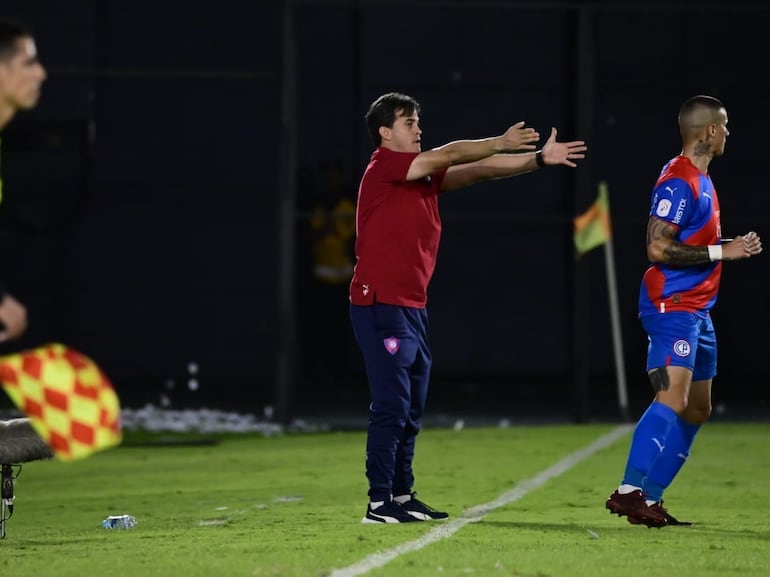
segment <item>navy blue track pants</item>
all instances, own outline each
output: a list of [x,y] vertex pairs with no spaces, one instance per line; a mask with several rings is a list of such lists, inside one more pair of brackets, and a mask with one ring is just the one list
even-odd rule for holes
[[431,357],[427,337],[427,310],[383,304],[369,306],[350,305],[350,316],[356,339],[362,352],[369,385],[371,402],[369,410],[368,431],[366,450],[366,473],[369,483],[369,496],[372,501],[389,501],[391,496],[410,493],[414,485],[413,462],[416,436],[419,432],[427,398],[431,365]]

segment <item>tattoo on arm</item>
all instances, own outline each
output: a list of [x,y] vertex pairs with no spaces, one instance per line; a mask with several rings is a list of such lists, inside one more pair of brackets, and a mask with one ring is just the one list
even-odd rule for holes
[[681,266],[686,266],[698,264],[703,264],[711,262],[709,256],[708,248],[705,246],[694,246],[685,244],[674,239],[677,230],[674,226],[666,222],[651,218],[648,224],[647,237],[648,246],[662,239],[669,239],[670,243],[663,249],[663,259],[666,264]]
[[667,371],[665,368],[658,368],[649,372],[649,379],[653,389],[656,394],[661,391],[665,391],[669,389],[670,383]]
[[693,246],[675,241],[672,245],[664,250],[665,261],[669,264],[688,266],[686,265],[702,264],[711,262],[709,257],[708,248],[705,246]]

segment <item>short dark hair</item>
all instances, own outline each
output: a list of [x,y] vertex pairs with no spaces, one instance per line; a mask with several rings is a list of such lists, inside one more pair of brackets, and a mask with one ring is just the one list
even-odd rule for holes
[[0,20],[0,60],[8,60],[14,56],[18,50],[18,39],[34,36],[29,28],[18,22],[10,20]]
[[705,108],[710,110],[713,112],[717,112],[721,109],[725,108],[724,104],[718,99],[714,97],[706,95],[697,95],[687,99],[680,107],[679,116],[681,118],[685,118],[698,108]]
[[380,96],[372,103],[365,117],[373,143],[378,147],[381,143],[381,137],[378,130],[382,125],[391,129],[399,113],[409,116],[416,112],[419,113],[420,109],[420,104],[413,98],[407,95],[395,92],[391,92]]

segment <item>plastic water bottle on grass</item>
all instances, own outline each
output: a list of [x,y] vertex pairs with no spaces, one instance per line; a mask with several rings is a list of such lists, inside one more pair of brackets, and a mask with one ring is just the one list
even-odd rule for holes
[[102,527],[106,529],[130,529],[137,525],[137,521],[136,518],[130,515],[125,514],[123,515],[113,515],[108,517],[102,521]]

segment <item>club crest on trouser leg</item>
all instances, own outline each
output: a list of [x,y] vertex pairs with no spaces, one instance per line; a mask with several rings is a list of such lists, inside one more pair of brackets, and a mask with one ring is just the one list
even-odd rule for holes
[[390,337],[383,340],[385,347],[389,354],[394,355],[398,352],[400,346],[400,342],[398,338],[394,337]]

